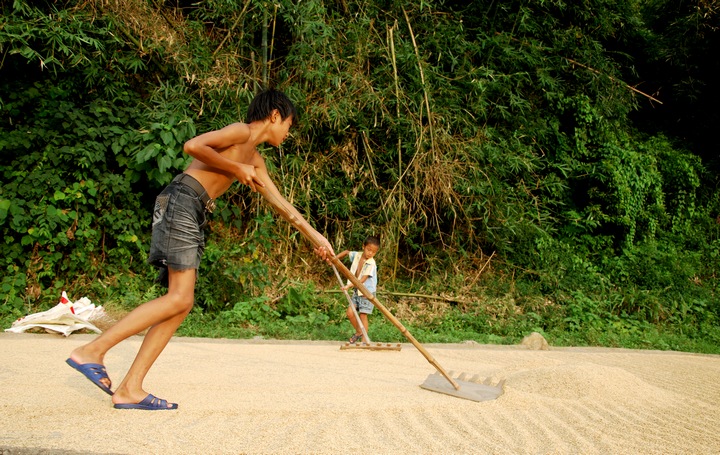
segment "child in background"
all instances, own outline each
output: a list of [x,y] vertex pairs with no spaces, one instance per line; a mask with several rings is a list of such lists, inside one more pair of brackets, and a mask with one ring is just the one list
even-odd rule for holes
[[[352,264],[350,270],[374,297],[377,289],[377,267],[374,258],[380,247],[380,242],[378,237],[372,236],[368,236],[363,243],[363,248],[362,252],[345,250],[337,255],[338,260],[348,256]],[[369,326],[368,319],[368,315],[372,313],[374,306],[371,302],[355,289],[352,296],[352,303],[355,307],[360,317],[360,321],[357,320],[354,313],[350,307],[347,308],[347,316],[355,330],[354,335],[350,338],[349,342],[353,344],[362,339],[362,331],[360,322],[367,332]],[[349,280],[341,289],[345,291],[353,287],[353,285]]]

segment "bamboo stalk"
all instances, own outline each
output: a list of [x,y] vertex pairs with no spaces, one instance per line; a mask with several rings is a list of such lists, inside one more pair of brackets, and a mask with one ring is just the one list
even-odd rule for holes
[[660,104],[663,104],[663,102],[633,87],[628,84],[613,77],[609,75],[603,73],[598,70],[578,62],[568,57],[563,57],[567,60],[572,63],[588,70],[599,75],[603,75],[607,77],[611,80],[626,86],[627,88]]
[[214,57],[216,53],[222,48],[224,44],[230,37],[240,21],[243,17],[250,3],[250,0],[246,0],[242,10],[224,38],[212,54]]
[[[583,64],[575,60],[568,57],[561,57],[572,63],[599,75],[603,75],[607,77],[611,80],[620,84],[625,85],[625,87],[647,98],[660,104],[663,104],[663,102],[657,99],[652,96],[641,91],[633,87],[628,84],[602,72],[596,69]],[[516,38],[510,37],[511,40],[518,42],[523,45],[531,46],[530,45]],[[500,35],[500,32],[495,33]]]
[[487,260],[483,265],[480,270],[476,275],[474,279],[472,280],[471,285],[474,285],[480,277],[481,275],[485,269],[490,263],[494,256],[496,252],[494,250]]
[[276,27],[277,23],[277,11],[279,5],[275,2],[274,7],[272,25],[272,29],[270,45],[268,63],[267,61],[268,72],[270,72],[271,67],[273,59],[274,44]]
[[[446,297],[438,295],[433,295],[417,293],[410,293],[390,291],[382,291],[378,290],[377,295],[384,295],[396,297],[403,297],[420,298],[424,299],[433,300],[443,301],[451,303],[464,303],[467,301],[459,297]],[[342,291],[334,289],[327,289],[323,290],[316,291],[326,294],[330,294],[341,293]]]
[[367,137],[367,133],[363,129],[362,134],[362,138],[366,151],[366,155],[368,160],[370,171],[371,176],[374,184],[377,189],[380,189],[380,187],[377,180],[372,162],[371,149],[369,141]]
[[434,128],[427,90],[424,76],[424,72],[422,67],[422,63],[419,51],[409,18],[405,9],[403,7],[403,12],[407,23],[414,49],[418,64],[424,96],[425,108],[427,112],[429,129],[430,130],[431,146],[431,150],[435,153],[434,132]]
[[[601,71],[581,63],[568,57],[561,57],[571,63],[601,76],[605,76],[612,81],[623,85],[634,92],[639,94],[645,97],[658,103],[663,104],[663,102],[656,98],[646,93],[641,91],[630,85],[607,74],[601,72]],[[517,42],[525,46],[531,46],[531,45],[512,36],[508,37],[513,41]],[[495,34],[500,36],[500,31]],[[543,50],[547,50],[545,47]]]
[[[393,26],[388,29],[388,35],[391,54],[391,61],[393,69],[393,73],[396,98],[396,117],[400,118],[400,100],[399,79],[397,70],[397,66],[394,42],[394,29],[397,28],[397,19]],[[402,175],[402,164],[401,141],[400,137],[398,137],[398,175]]]
[[268,74],[268,69],[267,65],[268,61],[268,45],[267,41],[268,25],[268,19],[267,10],[263,14],[263,22],[261,42],[262,52],[262,78],[263,86],[267,88]]
[[[396,104],[396,118],[400,118],[400,107],[401,101],[395,48],[394,41],[394,30],[399,26],[396,19],[393,26],[388,28],[388,37],[391,56],[391,61],[393,69],[393,75],[395,88]],[[400,134],[398,134],[397,145],[397,156],[398,176],[403,176],[402,161],[402,139]],[[398,242],[394,242],[394,255],[392,272],[392,276],[395,277],[397,273],[397,269],[399,253],[399,246]],[[400,230],[399,225],[396,221],[396,230],[395,234],[399,239],[400,235]],[[382,208],[385,209],[387,203],[383,203]],[[385,201],[389,200],[389,196]]]

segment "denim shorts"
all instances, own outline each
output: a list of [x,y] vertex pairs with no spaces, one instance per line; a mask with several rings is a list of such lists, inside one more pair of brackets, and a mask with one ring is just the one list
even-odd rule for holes
[[373,313],[374,306],[371,301],[364,297],[363,295],[355,293],[352,297],[352,301],[358,313],[369,314]]
[[152,230],[152,237],[148,262],[162,269],[159,281],[166,285],[163,275],[168,267],[177,270],[198,269],[201,261],[205,246],[203,229],[207,223],[206,213],[203,205],[198,195],[188,186],[182,183],[172,182],[157,196],[154,208]]

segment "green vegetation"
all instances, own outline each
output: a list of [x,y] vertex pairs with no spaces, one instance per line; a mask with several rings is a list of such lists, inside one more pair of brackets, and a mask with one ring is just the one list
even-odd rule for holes
[[[0,322],[5,326],[20,315],[54,306],[62,289],[76,298],[84,295],[120,314],[162,291],[153,284],[154,272],[146,263],[153,197],[187,163],[181,144],[197,133],[242,119],[248,103],[260,86],[277,86],[296,100],[302,116],[292,136],[279,150],[261,150],[286,195],[338,249],[357,248],[368,233],[381,235],[383,246],[377,257],[387,304],[422,342],[464,341],[514,343],[533,330],[543,333],[552,344],[595,345],[720,352],[720,163],[712,134],[720,121],[717,62],[720,8],[712,2],[647,1],[570,3],[557,0],[518,2],[432,0],[424,2],[319,0],[165,1],[146,0],[37,2],[0,0],[0,233]],[[283,221],[276,222],[258,196],[239,185],[223,198],[210,226],[206,259],[201,267],[196,306],[179,334],[201,336],[345,339],[348,331],[341,296],[323,291],[338,288],[333,274],[313,257],[310,246]],[[370,334],[375,338],[395,342],[401,335],[377,314]],[[436,295],[444,298],[394,297],[398,293]]]

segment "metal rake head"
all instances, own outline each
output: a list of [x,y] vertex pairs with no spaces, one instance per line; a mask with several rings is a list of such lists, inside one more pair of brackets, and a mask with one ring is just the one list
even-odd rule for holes
[[[459,385],[458,390],[442,375],[438,371],[427,377],[424,383],[420,385],[421,388],[457,397],[479,402],[497,399],[503,393],[505,380],[501,380],[495,383],[489,378],[483,378],[478,375],[470,376],[465,373],[460,373],[454,381]],[[455,374],[450,370],[448,373],[451,377]]]

